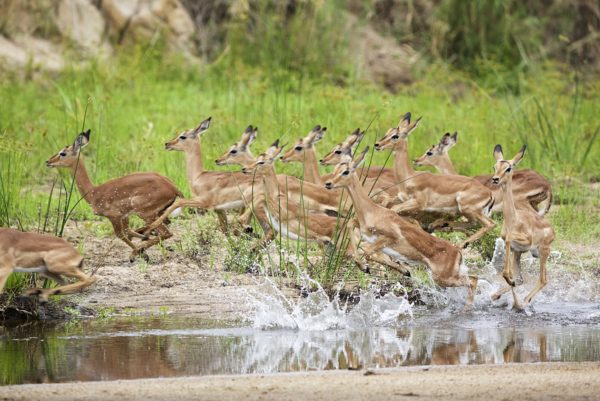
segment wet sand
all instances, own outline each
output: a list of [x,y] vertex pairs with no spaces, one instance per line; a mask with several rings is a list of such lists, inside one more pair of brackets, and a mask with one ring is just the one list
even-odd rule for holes
[[0,400],[156,400],[309,400],[346,401],[368,399],[471,400],[597,400],[600,396],[600,363],[544,363],[536,364],[479,365],[467,366],[422,367],[363,371],[333,371],[269,375],[213,376],[119,381],[24,385],[0,387]]

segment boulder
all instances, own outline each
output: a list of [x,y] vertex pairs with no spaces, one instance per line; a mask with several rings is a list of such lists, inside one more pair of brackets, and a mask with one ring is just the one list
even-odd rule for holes
[[194,46],[193,39],[195,27],[191,18],[178,0],[103,0],[101,4],[101,10],[105,17],[109,32],[117,43],[133,43],[152,40],[156,34],[163,34],[168,48],[190,54],[194,53]]
[[67,38],[86,54],[91,55],[97,54],[102,48],[106,49],[107,45],[103,39],[105,27],[104,20],[99,10],[88,0],[60,0],[57,11],[56,24],[63,37]]
[[0,35],[0,64],[9,69],[14,70],[22,70],[28,66],[50,71],[59,71],[64,67],[65,63],[59,48],[51,42],[46,40],[23,35],[15,36],[12,40]]

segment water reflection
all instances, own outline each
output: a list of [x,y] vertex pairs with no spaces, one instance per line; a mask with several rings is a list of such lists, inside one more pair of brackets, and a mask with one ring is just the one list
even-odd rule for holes
[[157,320],[153,322],[113,322],[109,323],[83,322],[75,326],[47,326],[34,324],[10,329],[0,327],[0,384],[17,383],[105,380],[213,374],[262,373],[332,369],[351,369],[416,365],[491,364],[514,362],[581,361],[600,361],[600,329],[591,327],[559,327],[539,329],[508,329],[488,328],[482,329],[378,328],[356,331],[266,331],[251,329],[184,329],[190,324],[180,325]]

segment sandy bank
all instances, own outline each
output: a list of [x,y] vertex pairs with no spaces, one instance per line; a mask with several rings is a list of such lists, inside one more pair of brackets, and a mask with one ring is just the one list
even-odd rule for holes
[[0,387],[0,400],[125,400],[306,400],[347,401],[365,399],[407,399],[430,400],[436,399],[453,400],[597,400],[600,393],[600,363],[546,363],[542,364],[522,364],[404,368],[369,371],[334,371],[270,375],[214,376],[98,382],[26,385]]

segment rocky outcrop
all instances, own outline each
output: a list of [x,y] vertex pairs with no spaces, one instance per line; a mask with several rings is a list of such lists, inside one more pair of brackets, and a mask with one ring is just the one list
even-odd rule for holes
[[123,45],[152,42],[160,38],[167,48],[190,59],[196,54],[194,41],[195,29],[194,23],[179,0],[1,0],[0,5],[0,65],[4,68],[19,70],[28,66],[56,72],[65,66],[63,55],[66,49],[75,50],[68,52],[70,62],[79,62],[91,57],[104,57],[111,54],[114,48]]
[[189,55],[194,53],[193,37],[195,32],[195,27],[191,18],[178,0],[103,0],[100,7],[105,19],[109,34],[117,44],[128,44],[151,41],[160,34],[166,41],[167,46],[174,50]]

